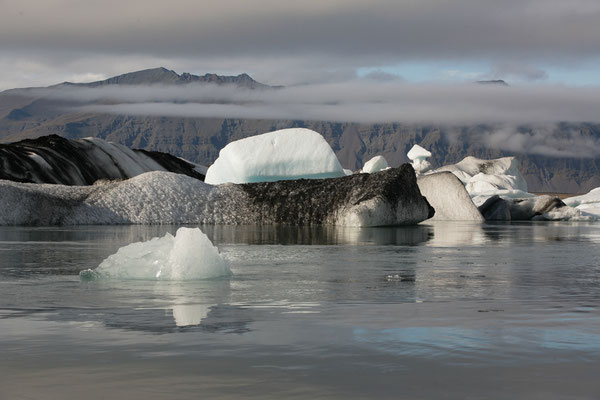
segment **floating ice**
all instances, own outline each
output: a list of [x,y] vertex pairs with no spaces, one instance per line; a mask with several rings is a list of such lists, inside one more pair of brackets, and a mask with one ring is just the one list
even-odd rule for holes
[[600,186],[583,195],[571,197],[564,199],[564,203],[581,211],[585,215],[592,216],[596,218],[600,218]]
[[431,168],[431,165],[426,159],[432,155],[431,153],[419,145],[415,144],[407,154],[407,157],[413,162],[411,163],[417,174],[421,174],[427,171]]
[[311,179],[341,177],[345,175],[344,171],[330,146],[320,134],[312,130],[301,128],[292,128],[267,133],[231,142],[221,150],[215,163],[209,167],[206,175],[205,182],[214,185],[230,182],[235,183],[246,183],[297,179],[304,178]]
[[417,182],[422,195],[426,197],[429,202],[435,210],[435,214],[432,220],[461,221],[477,221],[482,222],[484,219],[459,179],[450,172],[443,172],[419,176]]
[[355,174],[339,178],[316,180],[301,179],[245,184],[210,185],[188,176],[166,172],[149,172],[127,180],[91,186],[73,186],[19,183],[0,180],[0,198],[3,206],[0,210],[0,225],[36,225],[145,224],[278,224],[301,225],[345,225],[362,226],[415,224],[434,214],[420,194],[413,169],[406,165],[373,174]]
[[104,260],[96,269],[81,271],[80,276],[82,280],[99,279],[131,279],[154,280],[196,280],[230,276],[231,272],[228,264],[219,253],[217,249],[200,229],[183,227],[178,229],[175,236],[168,233],[162,238],[154,238],[145,242],[136,242],[120,248],[117,252]]
[[386,160],[383,156],[375,156],[365,163],[363,167],[361,172],[366,173],[374,173],[385,169],[388,168],[388,164]]
[[467,190],[471,195],[487,193],[492,195],[499,190],[518,190],[523,192],[527,192],[527,183],[521,174],[518,169],[518,161],[513,157],[506,157],[490,160],[479,159],[474,157],[468,156],[458,163],[441,167],[433,172],[449,171],[455,174],[466,186]]

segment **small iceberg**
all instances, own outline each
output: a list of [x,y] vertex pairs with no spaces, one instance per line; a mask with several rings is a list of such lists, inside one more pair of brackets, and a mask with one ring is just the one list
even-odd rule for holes
[[199,228],[187,228],[183,227],[178,229],[175,236],[168,233],[162,237],[157,237],[145,242],[136,242],[120,248],[116,253],[108,257],[95,270],[89,269],[80,272],[80,280],[85,281],[100,279],[128,279],[151,280],[199,280],[230,276],[231,272],[229,266],[207,236]]
[[418,176],[419,175],[423,174],[431,169],[431,164],[426,159],[432,156],[431,152],[416,144],[408,151],[407,156],[411,161],[411,164],[415,170]]
[[386,159],[382,156],[375,156],[365,163],[361,171],[361,172],[366,173],[373,173],[381,171],[386,169],[389,167]]

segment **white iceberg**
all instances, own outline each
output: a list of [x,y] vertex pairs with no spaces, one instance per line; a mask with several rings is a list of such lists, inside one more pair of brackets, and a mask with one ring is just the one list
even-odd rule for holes
[[518,162],[515,157],[506,157],[490,160],[485,160],[470,156],[468,156],[458,163],[444,166],[433,172],[439,172],[448,171],[454,173],[463,183],[471,195],[477,194],[488,193],[492,195],[499,190],[518,190],[523,192],[527,192],[527,183],[521,174],[518,169]]
[[83,280],[108,278],[113,279],[171,280],[197,280],[231,276],[230,266],[219,253],[217,249],[200,229],[183,227],[178,229],[175,236],[168,233],[162,238],[154,238],[145,242],[136,242],[120,248],[117,252],[104,260],[96,269],[83,271],[79,274]]
[[417,175],[422,174],[429,170],[431,167],[431,165],[426,159],[432,155],[431,152],[416,144],[408,151],[407,156],[412,162],[411,164],[415,170]]
[[386,159],[382,156],[375,156],[365,163],[361,171],[361,172],[366,173],[373,173],[384,170],[384,169],[388,168],[388,164]]
[[422,195],[425,196],[428,201],[435,210],[435,214],[431,220],[461,221],[476,221],[481,222],[485,220],[473,202],[459,179],[450,172],[442,172],[438,173],[425,175],[418,177],[417,182]]
[[570,197],[562,200],[564,203],[581,211],[585,215],[592,216],[600,219],[600,186],[583,195]]
[[245,183],[299,179],[303,178],[312,179],[342,177],[345,173],[335,154],[329,145],[319,133],[308,129],[300,128],[292,128],[267,133],[231,142],[221,150],[218,159],[207,169],[205,183],[216,185],[229,182],[234,183]]

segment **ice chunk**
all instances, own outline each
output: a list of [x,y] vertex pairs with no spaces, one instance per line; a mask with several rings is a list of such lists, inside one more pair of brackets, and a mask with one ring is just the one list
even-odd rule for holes
[[385,169],[388,168],[388,164],[386,160],[383,156],[375,156],[365,163],[363,167],[361,172],[366,173],[374,173]]
[[407,157],[412,161],[419,159],[425,159],[432,156],[431,152],[430,152],[419,145],[415,144],[407,154]]
[[432,155],[431,153],[419,145],[415,144],[407,154],[407,157],[413,162],[411,163],[417,174],[421,174],[431,169],[431,165],[426,159]]
[[120,248],[116,253],[108,257],[94,270],[87,270],[80,272],[81,280],[100,279],[106,278],[113,279],[173,280],[194,280],[215,278],[232,275],[229,266],[219,253],[217,249],[200,229],[183,227],[178,229],[175,236],[168,233],[162,238],[154,238],[145,242],[136,242]]
[[229,182],[236,183],[244,183],[298,179],[303,178],[311,179],[341,177],[345,175],[344,171],[331,147],[319,133],[308,129],[300,128],[292,128],[267,133],[243,139],[230,143],[221,150],[215,163],[208,168],[204,182],[215,185]]
[[586,194],[579,196],[570,197],[563,200],[565,204],[578,209],[585,215],[591,216],[596,218],[600,218],[600,187],[591,190],[591,191]]
[[484,219],[459,179],[450,172],[443,172],[418,177],[417,182],[422,195],[426,197],[427,200],[435,210],[435,214],[431,220],[452,220],[477,221],[482,222]]
[[[456,164],[444,166],[434,171],[435,172],[449,171],[455,174],[466,185],[470,183],[472,184],[466,188],[471,194],[491,189],[508,190],[519,190],[527,193],[527,183],[521,174],[518,169],[518,161],[513,157],[506,157],[490,160],[479,159],[474,157],[468,156]],[[478,185],[477,182],[484,182]]]

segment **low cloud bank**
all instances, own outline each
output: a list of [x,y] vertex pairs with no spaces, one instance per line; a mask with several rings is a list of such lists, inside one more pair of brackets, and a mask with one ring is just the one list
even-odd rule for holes
[[110,86],[98,88],[71,87],[42,90],[39,95],[80,103],[76,110],[120,114],[174,116],[185,117],[206,117],[296,119],[360,122],[368,123],[387,122],[453,124],[492,123],[511,123],[516,124],[570,122],[600,122],[600,87],[574,87],[543,85],[530,85],[518,87],[507,87],[492,85],[464,84],[447,85],[435,84],[410,84],[402,82],[381,82],[370,80],[358,80],[354,82],[297,86],[271,90],[252,90],[229,86],[204,85],[160,86]]
[[[528,85],[512,87],[472,84],[451,85],[433,84],[411,84],[400,81],[377,81],[370,78],[351,82],[287,87],[279,89],[253,90],[224,85],[136,86],[109,86],[97,88],[73,87],[42,89],[37,94],[76,104],[71,111],[150,116],[231,118],[248,119],[320,120],[327,121],[366,123],[399,122],[409,124],[436,124],[449,126],[482,125],[494,127],[481,133],[480,139],[486,146],[516,152],[553,156],[597,157],[600,153],[600,143],[593,131],[577,129],[557,129],[557,123],[600,123],[600,87],[574,87],[546,85]],[[533,127],[527,130],[517,128],[524,125]]]

